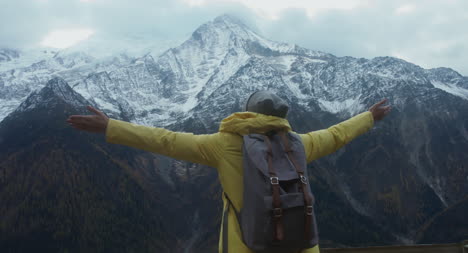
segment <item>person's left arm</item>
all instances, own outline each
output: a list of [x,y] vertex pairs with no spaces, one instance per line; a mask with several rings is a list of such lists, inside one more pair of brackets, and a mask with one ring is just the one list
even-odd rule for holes
[[311,132],[304,134],[300,134],[305,150],[308,163],[312,161],[332,153],[345,145],[354,139],[370,130],[373,126],[375,121],[380,121],[392,110],[390,105],[384,106],[388,99],[385,99],[371,106],[368,111],[355,116],[347,120],[326,129]]

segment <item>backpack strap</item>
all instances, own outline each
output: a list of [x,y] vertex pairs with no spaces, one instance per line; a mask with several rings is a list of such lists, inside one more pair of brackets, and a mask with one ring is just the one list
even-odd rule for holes
[[224,195],[227,201],[227,206],[223,214],[223,221],[222,228],[223,232],[222,233],[222,253],[228,253],[228,229],[229,231],[228,224],[228,216],[230,209],[231,205],[237,219],[238,224],[240,225],[240,218],[239,213],[228,196],[226,192],[223,192]]
[[239,213],[237,209],[233,204],[233,203],[230,199],[226,192],[224,192],[224,195],[228,203],[227,204],[231,206],[232,206],[233,209],[237,219],[237,220],[240,225],[240,215],[239,217],[240,211]]
[[[228,203],[231,201],[228,201],[227,205],[225,211],[224,209],[223,217],[222,222],[223,220],[222,229],[222,253],[228,253],[228,217],[230,206],[232,204]],[[226,194],[225,196],[227,196]]]
[[283,141],[285,151],[289,159],[293,164],[299,176],[302,183],[300,187],[302,190],[304,197],[305,207],[306,205],[305,212],[305,239],[309,241],[312,237],[311,230],[313,216],[313,207],[312,202],[313,200],[310,194],[308,194],[309,189],[307,179],[304,175],[304,171],[299,165],[293,155],[293,151],[290,144],[289,138],[287,137],[285,132],[278,133]]
[[267,144],[267,152],[268,168],[270,177],[270,181],[272,188],[273,219],[274,227],[275,227],[274,232],[274,240],[278,241],[282,241],[284,238],[284,231],[282,221],[282,212],[280,194],[279,179],[273,167],[272,157],[273,155],[272,150],[272,146],[268,136],[263,136],[266,144]]

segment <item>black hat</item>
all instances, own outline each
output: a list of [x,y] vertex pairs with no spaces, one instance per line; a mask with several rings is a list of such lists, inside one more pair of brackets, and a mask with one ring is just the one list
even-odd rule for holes
[[250,95],[245,105],[245,111],[254,112],[277,117],[285,118],[287,114],[289,108],[286,102],[282,99],[273,93],[269,91],[257,91]]

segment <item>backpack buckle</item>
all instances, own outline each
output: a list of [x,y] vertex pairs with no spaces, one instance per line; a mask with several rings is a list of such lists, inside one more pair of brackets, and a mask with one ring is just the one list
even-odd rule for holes
[[279,183],[279,178],[277,177],[270,177],[270,181],[272,185],[278,185]]
[[276,218],[280,218],[282,215],[282,208],[273,208],[272,210],[273,212],[273,216]]
[[300,174],[300,179],[303,184],[307,184],[307,178],[305,176],[301,175]]
[[306,213],[308,216],[312,216],[313,214],[313,206],[306,206]]

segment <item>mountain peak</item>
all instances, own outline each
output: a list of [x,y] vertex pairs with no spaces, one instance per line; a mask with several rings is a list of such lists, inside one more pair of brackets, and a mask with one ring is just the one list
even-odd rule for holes
[[220,34],[223,34],[229,38],[232,36],[246,40],[256,40],[258,36],[254,31],[247,26],[238,18],[228,14],[224,14],[215,18],[214,20],[206,23],[202,25],[197,29],[193,32],[192,38],[199,40],[204,40],[214,34],[219,34],[215,37],[223,36]]
[[15,111],[27,111],[35,108],[39,106],[53,107],[59,104],[66,104],[70,105],[74,107],[83,107],[91,103],[72,89],[64,79],[60,77],[52,77],[43,88],[30,94],[28,97]]
[[56,76],[49,80],[44,88],[47,88],[51,90],[56,94],[58,95],[62,95],[62,97],[66,97],[69,94],[74,92],[73,90],[63,78]]
[[224,14],[219,16],[214,19],[213,23],[222,23],[233,24],[245,27],[246,28],[248,28],[242,20],[235,16],[228,14]]
[[248,26],[240,19],[232,15],[226,14],[214,18],[215,19],[202,25],[194,31],[191,38],[182,45],[192,44],[198,47],[199,46],[205,50],[214,48],[227,50],[234,49],[234,51],[241,49],[245,50],[248,55],[254,54],[267,55],[286,53],[295,53],[306,54],[316,56],[324,56],[324,53],[303,49],[291,44],[272,41],[264,37]]

